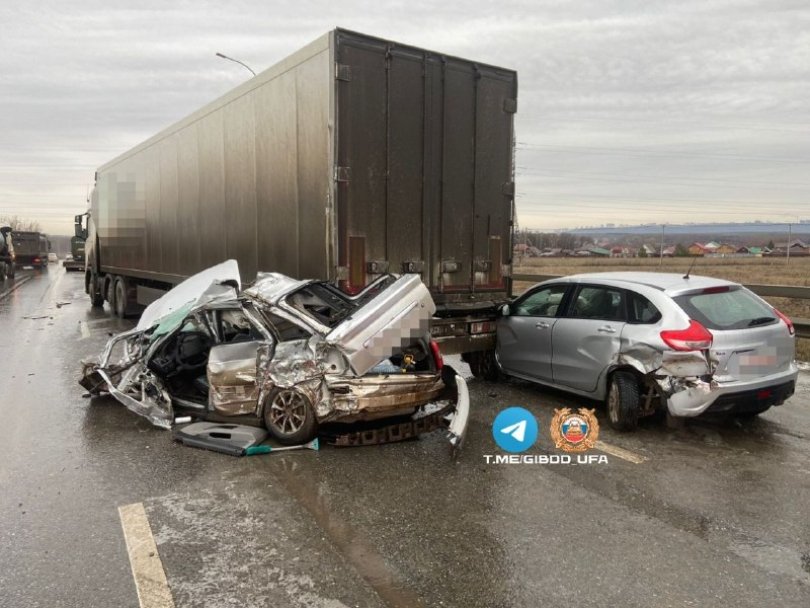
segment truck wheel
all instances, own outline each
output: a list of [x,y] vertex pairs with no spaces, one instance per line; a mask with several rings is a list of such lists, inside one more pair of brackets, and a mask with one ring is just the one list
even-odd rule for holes
[[86,274],[86,291],[89,295],[92,307],[103,307],[104,298],[100,288],[97,275],[93,272]]
[[498,381],[501,375],[499,367],[496,359],[494,350],[478,351],[470,353],[464,360],[469,364],[472,373],[474,377],[483,379],[492,382]]
[[111,305],[116,316],[123,319],[127,316],[128,308],[128,287],[124,278],[119,276],[114,279],[113,286],[114,297]]
[[105,283],[105,287],[103,291],[105,295],[105,299],[109,304],[111,310],[114,314],[115,308],[115,287],[116,277],[112,275]]
[[630,431],[635,429],[638,423],[639,403],[639,385],[632,373],[618,371],[612,375],[608,389],[607,408],[609,423],[614,429],[622,431]]
[[308,397],[301,391],[291,388],[276,388],[270,394],[264,403],[263,416],[265,425],[269,432],[281,443],[287,445],[292,445],[305,443],[313,439],[317,434],[317,424],[313,407]]

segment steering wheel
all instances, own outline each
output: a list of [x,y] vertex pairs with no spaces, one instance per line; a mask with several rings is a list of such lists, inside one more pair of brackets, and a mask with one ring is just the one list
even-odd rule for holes
[[211,344],[211,340],[207,333],[200,331],[194,331],[192,332],[183,332],[178,335],[174,352],[175,372],[191,370],[195,370],[206,366],[209,354]]

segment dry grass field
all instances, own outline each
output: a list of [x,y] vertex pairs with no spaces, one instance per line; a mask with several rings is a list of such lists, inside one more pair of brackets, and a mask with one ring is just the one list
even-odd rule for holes
[[[684,273],[694,260],[692,274],[715,277],[742,283],[800,286],[810,287],[810,257],[793,257],[788,262],[782,258],[665,258],[662,264],[658,258],[526,258],[515,264],[514,274],[532,274],[565,275],[590,272],[627,271],[671,272]],[[810,318],[810,299],[765,298],[788,316],[806,319]],[[810,362],[810,340],[800,339],[797,343],[797,358]],[[532,283],[515,282],[515,290],[518,294]]]

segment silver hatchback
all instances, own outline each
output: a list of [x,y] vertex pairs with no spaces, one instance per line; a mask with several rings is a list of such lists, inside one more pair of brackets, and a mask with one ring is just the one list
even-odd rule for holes
[[639,417],[661,410],[680,417],[696,416],[708,411],[753,417],[793,395],[797,374],[793,325],[785,315],[739,284],[707,277],[638,272],[617,272],[574,275],[537,284],[502,309],[497,326],[497,345],[489,379],[500,373],[540,383],[606,402],[609,421],[614,428],[625,430],[635,428]]

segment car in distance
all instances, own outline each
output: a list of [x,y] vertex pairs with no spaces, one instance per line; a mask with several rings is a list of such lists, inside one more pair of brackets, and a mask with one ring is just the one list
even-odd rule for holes
[[49,263],[57,263],[59,260],[57,254],[53,252],[49,252],[47,256],[47,259]]
[[317,435],[320,424],[360,422],[380,432],[380,421],[394,420],[391,440],[405,439],[410,431],[417,433],[446,427],[452,448],[461,447],[469,414],[469,399],[464,380],[444,366],[437,344],[430,339],[428,324],[436,306],[418,274],[382,276],[358,294],[348,296],[326,281],[296,280],[277,273],[261,273],[250,287],[241,292],[238,264],[230,260],[188,278],[145,309],[136,328],[112,337],[98,361],[85,363],[80,384],[92,394],[108,393],[128,408],[161,428],[171,428],[176,408],[199,418],[264,426],[281,444],[305,443]]
[[784,401],[793,394],[798,373],[795,361],[795,330],[789,318],[740,284],[713,278],[664,273],[610,272],[574,275],[539,283],[502,308],[497,324],[497,346],[484,375],[493,380],[501,373],[561,389],[586,397],[606,401],[609,422],[615,429],[628,430],[635,428],[639,417],[663,410],[676,417],[695,417],[705,412],[728,413],[744,417],[754,416]]

